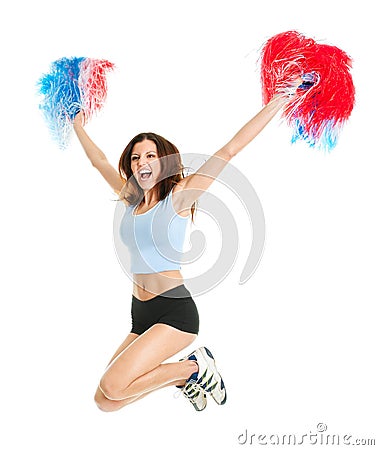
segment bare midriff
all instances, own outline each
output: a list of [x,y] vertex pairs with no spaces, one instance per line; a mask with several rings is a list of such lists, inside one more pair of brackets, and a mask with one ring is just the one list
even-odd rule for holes
[[133,274],[133,295],[141,301],[146,301],[151,299],[158,295],[159,295],[184,283],[184,280],[179,270],[173,270],[171,271],[167,271],[148,274]]

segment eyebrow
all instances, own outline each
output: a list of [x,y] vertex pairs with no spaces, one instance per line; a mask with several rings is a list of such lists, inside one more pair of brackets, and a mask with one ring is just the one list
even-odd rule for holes
[[[145,152],[146,154],[153,153],[157,154],[157,151],[155,150],[149,150]],[[135,156],[133,155],[139,156],[139,153],[132,152],[132,154],[130,155]]]

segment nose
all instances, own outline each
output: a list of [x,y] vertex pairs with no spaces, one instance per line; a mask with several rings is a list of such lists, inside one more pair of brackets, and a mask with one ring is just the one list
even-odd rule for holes
[[145,169],[149,169],[150,171],[150,169],[146,164],[142,164],[138,166],[137,169],[138,172]]
[[138,166],[141,167],[147,165],[147,161],[148,161],[146,156],[141,156],[138,160]]
[[139,169],[145,166],[146,165],[146,161],[141,158],[138,160],[137,167]]

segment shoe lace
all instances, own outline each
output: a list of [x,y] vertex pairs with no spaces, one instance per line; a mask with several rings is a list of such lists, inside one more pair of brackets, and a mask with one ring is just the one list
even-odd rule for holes
[[180,387],[173,395],[174,399],[177,399],[182,395],[184,387]]
[[184,395],[192,401],[192,396],[186,395],[188,389],[192,389],[196,391],[201,391],[201,386],[194,383],[191,383],[187,382],[184,386],[180,387],[177,387],[178,389],[173,395],[174,398],[177,399],[183,394]]

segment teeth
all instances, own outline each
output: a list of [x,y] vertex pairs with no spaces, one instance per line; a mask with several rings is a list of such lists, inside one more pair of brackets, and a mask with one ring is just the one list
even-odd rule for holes
[[144,169],[140,171],[140,174],[149,174],[152,172],[146,169]]

